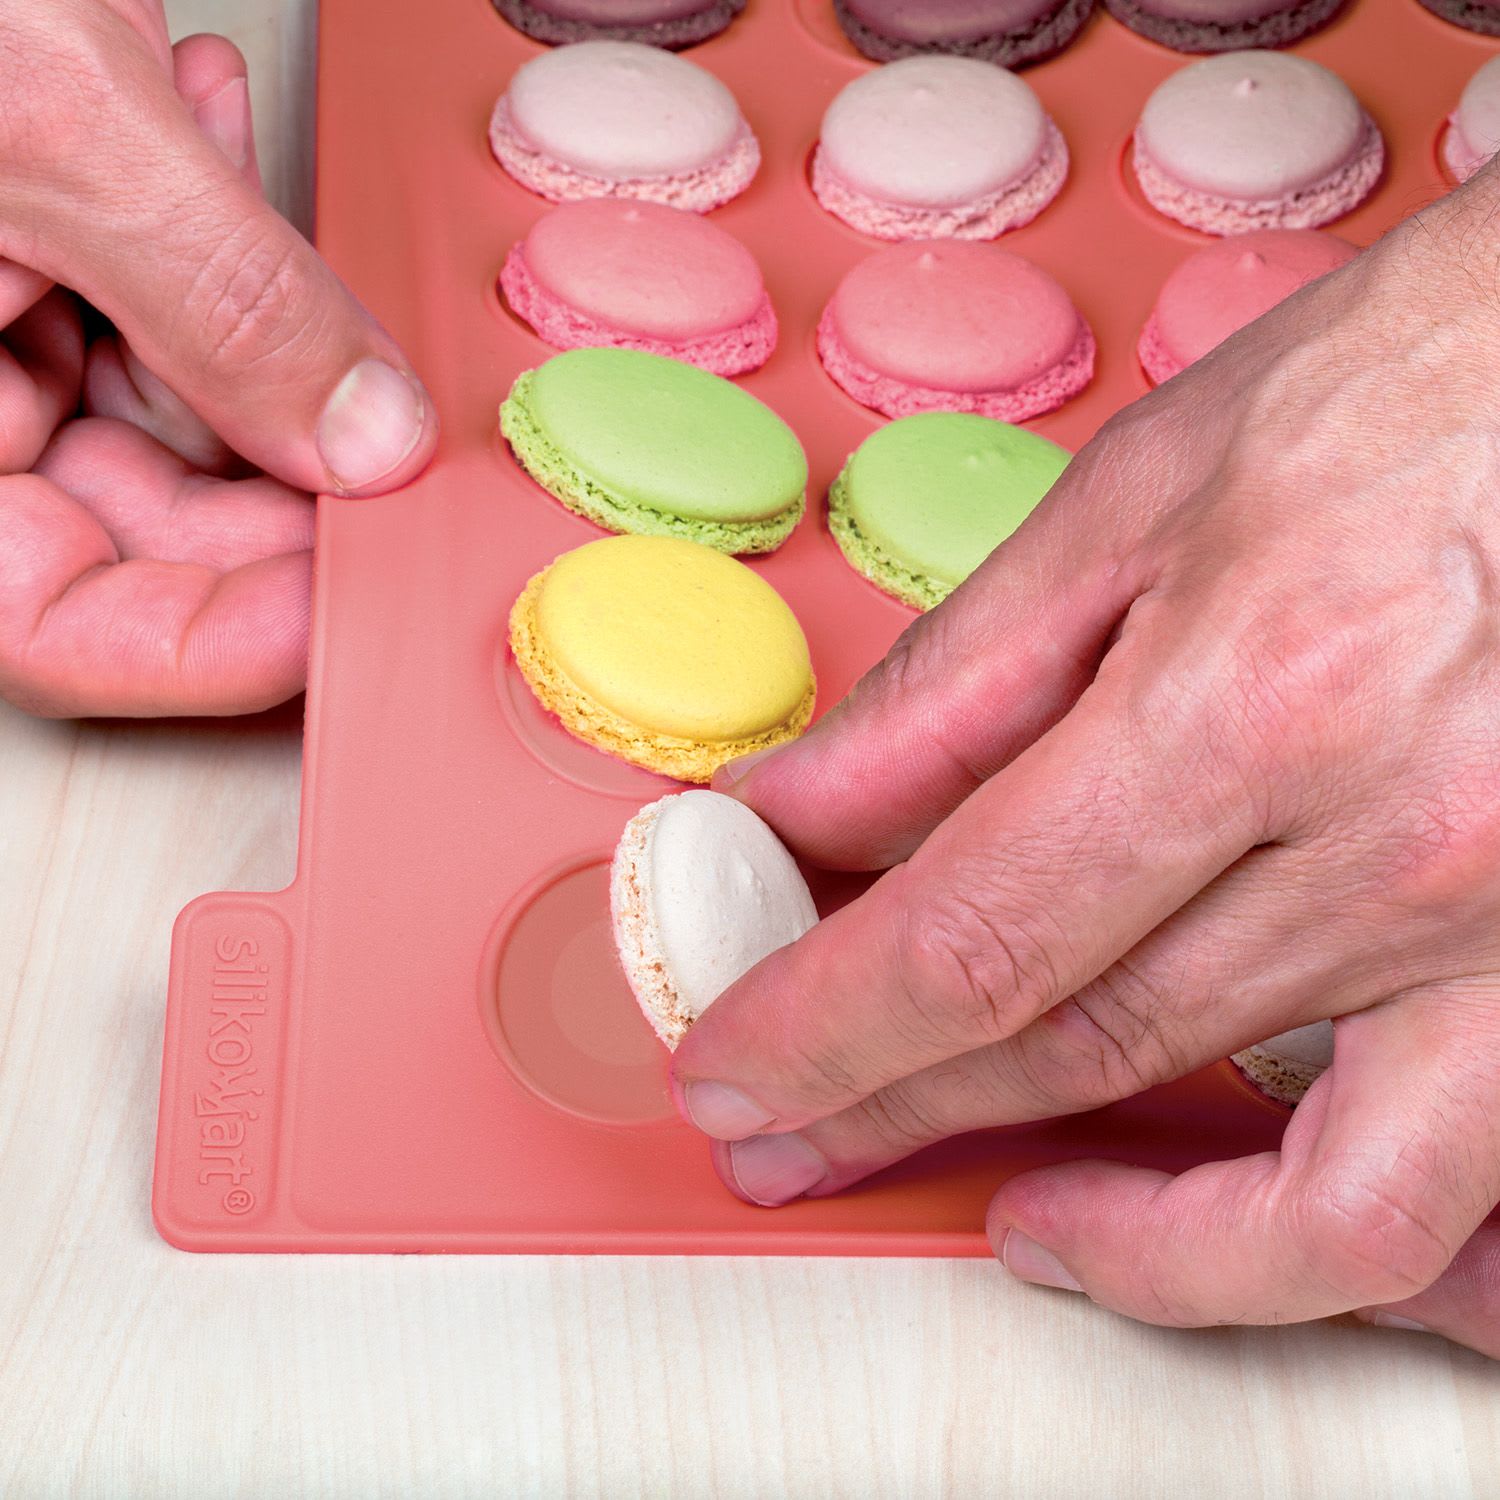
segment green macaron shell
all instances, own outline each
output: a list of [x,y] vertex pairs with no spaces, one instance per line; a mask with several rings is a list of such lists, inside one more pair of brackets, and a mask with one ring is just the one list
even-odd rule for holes
[[1065,449],[1023,428],[973,414],[934,412],[900,418],[875,431],[851,456],[829,492],[829,526],[850,565],[882,589],[919,609],[928,609],[940,602],[1021,524],[1066,467],[1071,457]]
[[729,553],[760,553],[779,547],[795,527],[805,508],[807,461],[797,437],[770,409],[725,378],[668,358],[627,349],[593,348],[564,352],[518,378],[501,409],[501,429],[520,463],[540,484],[570,508],[611,531],[684,537]]

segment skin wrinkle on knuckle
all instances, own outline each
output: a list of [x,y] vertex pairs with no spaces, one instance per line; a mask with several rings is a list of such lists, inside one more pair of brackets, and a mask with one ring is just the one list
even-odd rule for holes
[[1315,1185],[1315,1196],[1303,1223],[1309,1268],[1349,1307],[1401,1300],[1423,1291],[1442,1274],[1458,1249],[1416,1207],[1423,1174],[1409,1165],[1382,1180],[1379,1167],[1367,1161],[1332,1162]]
[[316,340],[316,330],[304,318],[310,309],[299,284],[302,261],[295,243],[259,224],[248,222],[215,242],[210,236],[211,250],[194,270],[169,338],[177,346],[190,342],[206,365],[230,365],[237,375],[252,371],[263,361],[293,353]]
[[910,933],[901,950],[909,965],[903,988],[924,1024],[964,1048],[1007,1039],[1023,1024],[1058,999],[1059,975],[1045,938],[1028,936],[1020,925],[999,917],[999,910],[1025,910],[1023,903],[1006,903],[996,882],[980,879],[957,881],[940,901],[928,904],[920,932]]

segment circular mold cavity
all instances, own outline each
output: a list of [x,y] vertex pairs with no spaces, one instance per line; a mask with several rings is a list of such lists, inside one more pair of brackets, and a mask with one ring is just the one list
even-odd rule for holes
[[489,942],[481,972],[480,1006],[486,1029],[501,1060],[525,1087],[551,1106],[584,1120],[607,1125],[652,1125],[676,1120],[666,1078],[666,1052],[641,1012],[618,964],[609,910],[609,863],[601,859],[555,872],[522,894],[501,918]]
[[495,652],[494,671],[496,689],[506,721],[520,743],[550,772],[584,790],[643,803],[682,788],[678,782],[617,759],[573,737],[539,703],[515,662],[504,636]]

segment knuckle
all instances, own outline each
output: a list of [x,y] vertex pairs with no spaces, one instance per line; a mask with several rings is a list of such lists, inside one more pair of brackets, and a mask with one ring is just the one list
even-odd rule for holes
[[984,880],[959,880],[946,899],[925,909],[920,925],[909,929],[901,950],[906,963],[904,987],[914,1007],[943,1033],[966,1047],[1007,1038],[1057,998],[1060,974],[1048,944],[999,914],[1006,904],[996,899]]
[[1311,1258],[1320,1276],[1351,1306],[1397,1301],[1426,1289],[1444,1272],[1459,1247],[1387,1182],[1371,1181],[1365,1173],[1345,1168],[1334,1173],[1323,1184],[1311,1226]]
[[1042,1064],[1053,1087],[1090,1109],[1146,1090],[1186,1070],[1162,1024],[1161,997],[1122,959],[1111,969],[1045,1016],[1043,1031],[1051,1044],[1043,1050]]
[[302,292],[300,247],[285,235],[258,224],[247,224],[215,241],[192,276],[179,327],[180,336],[193,338],[202,360],[209,364],[231,365],[238,371],[303,344],[308,337],[307,304]]

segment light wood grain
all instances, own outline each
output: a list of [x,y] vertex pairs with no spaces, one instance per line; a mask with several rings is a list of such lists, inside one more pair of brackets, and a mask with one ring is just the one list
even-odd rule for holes
[[[0,1496],[13,1500],[215,1497],[764,1496],[1290,1497],[1475,1497],[1500,1495],[1500,1369],[1429,1338],[1341,1324],[1180,1334],[1133,1326],[1073,1297],[1013,1285],[993,1264],[910,1262],[191,1257],[168,1249],[151,1231],[148,1202],[168,933],[177,909],[204,889],[277,888],[292,873],[300,728],[294,710],[235,725],[45,725],[0,708]],[[305,192],[305,109],[276,62],[298,52],[301,21],[268,0],[175,0],[177,32],[214,26],[234,33],[261,74],[256,96],[270,183],[283,203]]]

